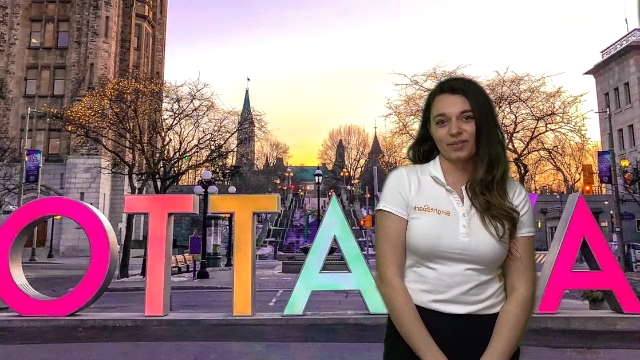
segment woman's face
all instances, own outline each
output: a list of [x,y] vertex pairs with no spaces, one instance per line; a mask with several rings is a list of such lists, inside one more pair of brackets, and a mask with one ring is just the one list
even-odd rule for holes
[[431,134],[435,141],[441,155],[450,162],[455,163],[467,162],[475,157],[476,151],[476,128],[475,119],[470,105],[466,97],[459,95],[443,94],[436,97],[431,110],[430,127]]

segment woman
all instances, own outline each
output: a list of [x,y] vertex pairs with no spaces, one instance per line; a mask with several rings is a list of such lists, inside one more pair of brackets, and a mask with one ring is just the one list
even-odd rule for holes
[[458,77],[446,79],[437,84],[427,97],[418,135],[407,151],[412,165],[397,168],[389,174],[377,207],[376,228],[377,284],[389,312],[384,344],[384,360],[518,360],[520,340],[532,311],[535,293],[534,224],[530,200],[524,187],[510,177],[504,136],[491,100],[482,87],[473,80]]

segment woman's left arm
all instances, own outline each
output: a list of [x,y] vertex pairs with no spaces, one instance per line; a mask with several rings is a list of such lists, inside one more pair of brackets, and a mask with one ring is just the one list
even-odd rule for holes
[[507,299],[500,312],[489,344],[481,360],[509,360],[519,345],[521,338],[525,331],[528,321],[532,314],[534,303],[536,282],[535,255],[535,241],[533,236],[521,236],[516,238],[512,244],[512,248],[504,263],[504,272],[506,284]]

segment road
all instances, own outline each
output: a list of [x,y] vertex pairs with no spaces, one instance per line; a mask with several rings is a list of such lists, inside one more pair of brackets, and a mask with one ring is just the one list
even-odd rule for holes
[[[59,344],[49,345],[22,345],[0,346],[1,359],[14,360],[102,360],[125,359],[148,360],[278,360],[286,359],[305,360],[381,360],[382,344],[306,343],[266,343],[182,342],[180,343],[112,343]],[[640,350],[602,350],[558,349],[523,347],[521,360],[627,360],[640,358]]]

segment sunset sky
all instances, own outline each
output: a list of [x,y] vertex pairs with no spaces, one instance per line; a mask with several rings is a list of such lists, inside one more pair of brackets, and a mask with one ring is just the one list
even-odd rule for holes
[[[560,74],[553,82],[577,93],[588,92],[584,111],[596,108],[595,83],[592,76],[581,75],[599,61],[601,51],[626,34],[624,0],[541,0],[528,2],[501,0],[465,0],[453,1],[431,0],[226,0],[174,0],[169,2],[169,14],[165,76],[167,80],[183,80],[200,76],[205,81],[211,83],[227,105],[241,108],[247,76],[251,78],[250,91],[252,106],[264,112],[278,138],[291,146],[291,164],[316,164],[318,148],[330,129],[344,123],[363,125],[373,134],[374,121],[385,113],[385,96],[394,96],[392,71],[412,74],[440,63],[447,65],[468,64],[469,73],[484,75],[508,67],[518,72]],[[638,9],[635,1],[626,1],[626,11],[630,29],[638,27]],[[597,117],[592,115],[589,125],[589,135],[599,141]],[[378,120],[378,126],[383,129],[385,124]]]

